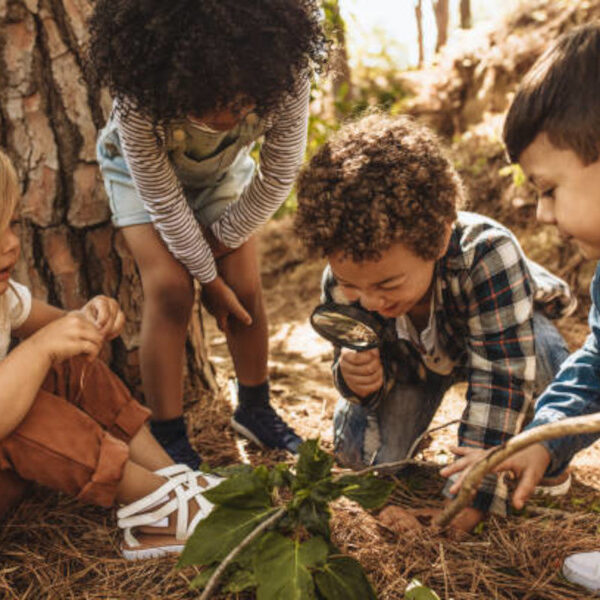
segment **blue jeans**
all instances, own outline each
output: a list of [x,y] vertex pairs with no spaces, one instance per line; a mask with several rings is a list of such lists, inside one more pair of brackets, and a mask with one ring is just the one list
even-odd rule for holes
[[[366,465],[397,461],[406,458],[413,443],[428,427],[448,388],[458,381],[453,374],[442,376],[426,369],[425,380],[417,384],[397,383],[373,411],[340,398],[334,412],[334,435],[335,453],[341,463],[354,468],[359,468]],[[554,325],[540,313],[534,313],[534,330],[536,349],[536,377],[534,395],[540,394],[554,378],[561,364],[569,354],[565,341]]]

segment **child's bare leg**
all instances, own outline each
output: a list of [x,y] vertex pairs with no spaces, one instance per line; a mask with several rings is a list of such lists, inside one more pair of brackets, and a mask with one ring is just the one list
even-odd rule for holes
[[143,426],[131,440],[129,445],[130,455],[130,461],[150,471],[155,471],[174,464],[174,462],[171,458],[157,441],[146,426]]
[[238,381],[245,386],[257,386],[267,381],[268,341],[268,326],[260,277],[256,238],[251,238],[243,246],[219,260],[218,264],[220,273],[229,286],[234,290],[238,298],[252,318],[252,323],[249,327],[233,317],[229,319],[228,345],[233,361]]
[[122,231],[140,271],[144,294],[144,301],[140,345],[140,365],[145,397],[153,412],[152,433],[176,462],[183,462],[196,469],[201,459],[189,444],[183,419],[182,378],[187,328],[194,300],[193,282],[186,268],[172,256],[152,225],[146,224],[125,227]]
[[155,418],[161,420],[169,419],[182,415],[182,377],[186,334],[194,297],[192,280],[186,268],[172,256],[152,225],[145,224],[122,228],[123,234],[139,269],[144,293],[144,302],[140,346],[140,360],[145,396]]
[[268,327],[261,284],[256,239],[251,237],[243,246],[219,260],[219,272],[235,293],[252,318],[252,325],[246,326],[236,319],[230,317],[227,338],[229,348],[234,364],[238,381],[238,392],[239,406],[231,423],[239,432],[262,445],[295,451],[302,440],[293,432],[270,407],[267,364],[268,358]]

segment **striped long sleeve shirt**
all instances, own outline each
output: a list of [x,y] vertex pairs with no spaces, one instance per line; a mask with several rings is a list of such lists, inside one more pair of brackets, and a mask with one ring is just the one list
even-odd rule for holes
[[[135,187],[158,232],[172,254],[202,283],[211,282],[217,275],[217,269],[209,246],[189,204],[169,156],[166,145],[166,132],[164,127],[154,127],[151,120],[129,107],[123,108],[117,105],[114,112],[121,145]],[[310,83],[306,81],[295,96],[290,96],[276,115],[267,118],[268,124],[260,151],[259,166],[251,182],[236,201],[231,204],[211,227],[215,237],[228,247],[235,248],[243,244],[253,232],[268,220],[285,200],[289,194],[302,161],[306,145]]]

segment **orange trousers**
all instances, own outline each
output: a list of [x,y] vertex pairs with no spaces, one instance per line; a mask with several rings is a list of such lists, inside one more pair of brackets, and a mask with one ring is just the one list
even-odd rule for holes
[[100,359],[90,362],[78,356],[51,369],[31,408],[21,423],[5,438],[0,441],[0,516],[18,501],[24,493],[29,480],[75,497],[84,502],[108,507],[114,504],[117,487],[122,477],[125,464],[129,456],[128,442],[140,429],[150,416],[150,411],[139,404],[115,374]]

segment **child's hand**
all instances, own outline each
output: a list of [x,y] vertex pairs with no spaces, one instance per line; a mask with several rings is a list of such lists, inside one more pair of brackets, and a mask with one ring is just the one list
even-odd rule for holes
[[345,382],[352,392],[360,398],[364,398],[370,394],[379,390],[383,384],[383,369],[379,353],[379,349],[373,349],[359,352],[346,348],[342,348],[339,361],[341,372]]
[[510,471],[519,481],[512,497],[513,506],[517,509],[521,509],[534,491],[536,486],[544,476],[547,469],[551,461],[551,456],[549,452],[543,444],[538,443],[530,446],[508,458],[494,469],[495,473],[506,471]]
[[102,346],[104,339],[99,329],[80,311],[73,311],[60,318],[53,321],[36,332],[29,339],[45,352],[52,363],[59,363],[72,357],[82,354],[87,355],[90,360],[96,358]]
[[244,324],[248,326],[252,325],[252,319],[237,297],[235,293],[225,282],[219,275],[216,279],[202,286],[202,302],[209,313],[213,315],[220,330],[227,333],[229,328],[228,323],[229,316],[236,318]]
[[[549,452],[542,444],[534,444],[504,461],[493,470],[494,473],[509,472],[519,480],[517,487],[512,497],[513,506],[517,509],[521,509],[534,491],[536,486],[544,476],[551,459]],[[457,494],[470,468],[493,449],[484,450],[464,447],[454,447],[450,450],[463,457],[451,465],[443,468],[440,472],[442,476],[447,477],[458,472],[462,472],[459,478],[448,491]]]
[[451,452],[456,455],[461,457],[453,463],[440,470],[440,474],[444,477],[449,477],[454,474],[460,473],[459,477],[449,490],[453,494],[457,494],[464,480],[471,467],[485,457],[492,449],[484,449],[462,446],[450,447]]
[[125,318],[117,301],[106,296],[99,295],[93,298],[81,308],[81,313],[91,322],[96,326],[105,340],[110,340],[116,338],[121,332],[125,323]]

